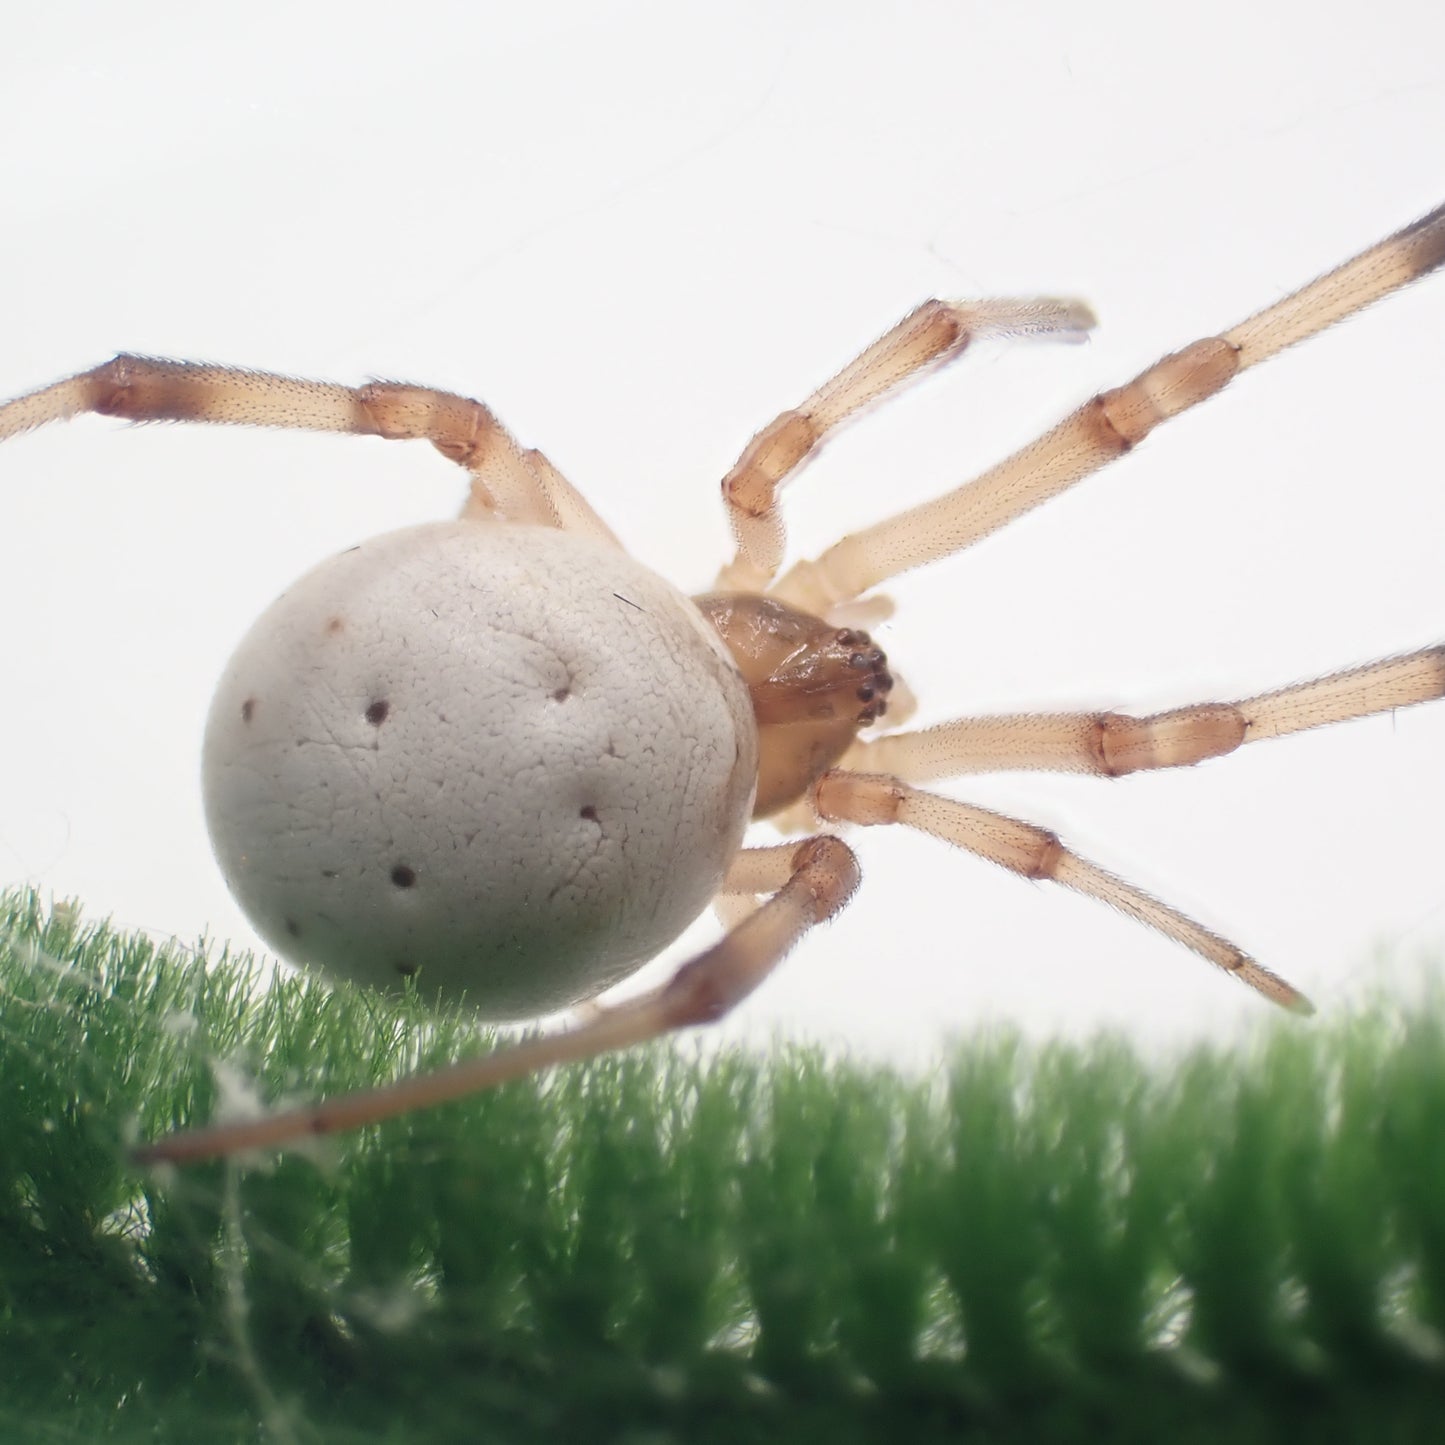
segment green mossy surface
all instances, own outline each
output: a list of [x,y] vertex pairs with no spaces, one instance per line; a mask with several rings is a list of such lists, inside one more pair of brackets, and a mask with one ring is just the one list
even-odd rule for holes
[[1148,1067],[1119,1041],[1035,1047],[998,1034],[965,1042],[938,1078],[915,1081],[798,1052],[697,1061],[686,1048],[659,1047],[515,1085],[266,1163],[143,1172],[127,1162],[127,1143],[206,1117],[238,1082],[268,1098],[332,1094],[487,1046],[466,1021],[292,979],[259,991],[247,960],[165,949],[11,894],[0,899],[0,1440],[826,1442],[1426,1440],[1445,1437],[1445,1007],[1437,996],[1324,1024],[1286,1022],[1246,1048],[1201,1050],[1169,1067]]

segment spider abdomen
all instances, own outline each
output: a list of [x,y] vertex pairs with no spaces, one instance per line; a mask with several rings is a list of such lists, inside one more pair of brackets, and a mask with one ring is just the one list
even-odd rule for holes
[[429,996],[466,999],[491,1019],[534,1017],[603,991],[670,943],[709,902],[744,834],[757,777],[757,731],[747,688],[712,630],[685,596],[621,552],[556,529],[463,521],[420,526],[376,538],[327,561],[297,582],[260,617],[229,663],[212,703],[203,757],[205,808],[214,847],[229,886],[261,935],[288,959],[373,985],[395,986],[413,973]]

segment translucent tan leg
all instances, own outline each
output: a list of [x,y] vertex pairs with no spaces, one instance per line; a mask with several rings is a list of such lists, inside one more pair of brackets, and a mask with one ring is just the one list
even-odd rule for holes
[[[762,895],[774,893],[790,876],[797,847],[796,841],[765,847],[745,848],[735,855],[712,906],[716,917],[725,928],[731,929],[755,912],[763,901]],[[806,823],[795,831],[805,832],[816,825],[811,806],[805,803],[799,807],[806,807]]]
[[962,550],[1132,449],[1159,424],[1217,393],[1239,372],[1320,331],[1429,272],[1445,261],[1445,210],[1445,205],[1224,334],[1198,341],[1152,365],[1127,385],[1099,394],[1031,444],[965,485],[841,540],[814,561],[797,563],[770,591],[783,601],[818,615],[900,573]]
[[1204,703],[1140,718],[1117,713],[1019,714],[961,719],[912,733],[901,733],[855,743],[840,763],[845,769],[888,774],[914,782],[988,771],[1041,770],[1116,776],[1142,770],[1186,766],[1231,752],[1240,745],[1445,697],[1445,646],[1437,646],[1287,687],[1234,703]]
[[522,454],[543,494],[554,520],[562,529],[588,536],[595,540],[623,551],[621,542],[583,496],[539,450],[531,449]]
[[776,497],[782,486],[833,431],[856,412],[929,369],[960,356],[973,339],[990,336],[1047,337],[1078,341],[1096,322],[1083,302],[1047,298],[985,300],[971,303],[931,300],[922,304],[799,405],[782,413],[753,437],[723,481],[722,489],[737,543],[736,558],[718,574],[717,590],[762,591],[782,563],[784,531]]
[[728,887],[736,891],[773,891],[773,896],[711,948],[682,966],[668,983],[633,1000],[599,1010],[574,1029],[530,1038],[478,1059],[386,1086],[259,1118],[169,1136],[135,1151],[138,1162],[185,1162],[252,1149],[276,1147],[298,1139],[348,1130],[468,1095],[516,1077],[650,1040],[672,1031],[717,1020],[753,991],[808,930],[845,907],[859,883],[859,869],[852,851],[836,837],[818,836],[793,845],[746,851],[730,873]]
[[259,426],[425,440],[470,473],[472,490],[463,514],[582,529],[610,540],[611,535],[590,508],[540,453],[524,451],[485,405],[453,394],[400,383],[378,382],[356,387],[210,365],[120,355],[107,363],[0,405],[0,440],[44,424],[89,412],[137,421],[166,420]]
[[815,805],[821,818],[866,825],[900,823],[928,833],[1029,879],[1047,879],[1099,900],[1166,935],[1235,976],[1277,1004],[1300,1013],[1313,1013],[1313,1006],[1297,990],[1211,930],[1067,849],[1053,832],[1001,814],[916,789],[892,776],[834,771],[824,774],[815,788]]

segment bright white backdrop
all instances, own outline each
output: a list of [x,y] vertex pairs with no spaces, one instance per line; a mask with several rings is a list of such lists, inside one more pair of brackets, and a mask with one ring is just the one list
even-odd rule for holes
[[[1159,353],[1238,319],[1445,198],[1445,11],[1427,0],[1376,5],[1222,3],[1177,19],[1155,5],[820,4],[284,5],[256,0],[239,12],[182,4],[56,5],[9,19],[1,62],[0,395],[25,390],[126,348],[346,380],[395,375],[478,394],[585,489],[635,551],[687,588],[702,588],[726,546],[715,482],[750,434],[923,296],[1047,292],[1088,296],[1104,324],[1089,347],[981,352],[839,439],[790,495],[792,536],[809,551],[882,511],[952,485]],[[880,638],[924,701],[924,719],[1025,705],[1157,706],[1247,692],[1445,638],[1439,423],[1445,375],[1445,276],[1257,372],[1105,474],[959,558],[898,583],[899,615]],[[159,933],[253,941],[209,861],[195,782],[210,683],[250,618],[300,570],[364,535],[451,511],[459,480],[427,447],[86,421],[8,444],[0,454],[0,880],[32,882]],[[1016,776],[962,785],[959,794],[1055,826],[1087,854],[1198,912],[1331,1007],[1385,975],[1445,938],[1445,705],[1261,747],[1196,770],[1106,783]],[[1265,1007],[1185,954],[1088,902],[1013,879],[921,838],[861,835],[866,888],[844,920],[807,944],[730,1027],[751,1034],[786,1029],[906,1056],[982,1018],[1014,1019],[1036,1032],[1119,1022],[1152,1041],[1228,1030]]]

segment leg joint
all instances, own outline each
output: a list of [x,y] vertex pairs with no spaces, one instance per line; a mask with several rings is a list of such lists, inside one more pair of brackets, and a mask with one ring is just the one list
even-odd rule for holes
[[1111,777],[1142,770],[1188,766],[1233,751],[1245,741],[1250,724],[1237,706],[1230,704],[1203,704],[1141,718],[1115,713],[1100,715],[1094,737],[1095,759],[1100,771]]
[[798,881],[812,896],[814,904],[814,922],[820,922],[834,915],[843,908],[856,890],[860,881],[860,871],[855,854],[841,839],[830,835],[818,835],[802,841],[792,857]]
[[1031,852],[1026,864],[1019,871],[1033,880],[1048,880],[1057,878],[1061,861],[1067,853],[1059,836],[1051,830],[1037,829],[1036,846]]
[[356,393],[357,410],[368,424],[363,429],[387,439],[421,439],[429,441],[444,455],[463,466],[472,467],[486,442],[498,427],[489,410],[479,402],[449,393],[402,383],[379,382],[360,387]]
[[134,420],[205,420],[205,388],[195,384],[208,369],[184,363],[158,363],[136,355],[120,354],[87,374],[91,389],[90,408],[95,414]]
[[765,516],[775,504],[777,484],[804,460],[820,440],[819,429],[810,414],[793,410],[782,413],[750,441],[737,462],[722,481],[724,500],[743,515],[754,518]]
[[814,786],[814,807],[820,817],[831,820],[849,822],[864,826],[896,823],[902,820],[909,788],[897,779],[884,774],[861,774],[842,769],[831,769],[822,775]]

